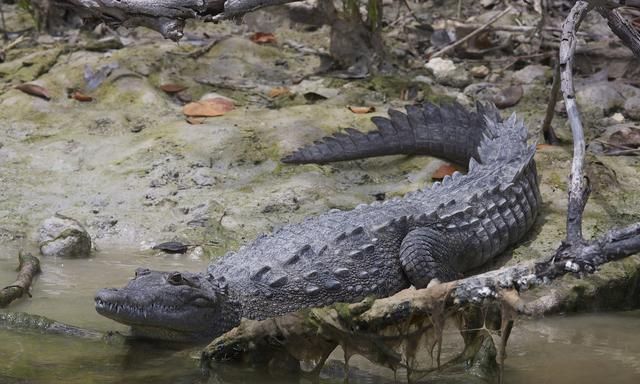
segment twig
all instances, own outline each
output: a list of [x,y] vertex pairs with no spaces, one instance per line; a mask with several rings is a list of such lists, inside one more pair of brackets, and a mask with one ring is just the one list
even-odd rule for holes
[[486,29],[498,20],[513,10],[512,6],[508,6],[507,8],[495,16],[486,23],[481,26],[477,29],[472,32],[459,40],[445,47],[431,55],[431,58],[435,58],[441,56],[445,53],[459,46],[480,33]]
[[583,175],[585,151],[585,140],[581,121],[575,97],[572,68],[577,39],[575,33],[584,17],[592,7],[588,2],[580,0],[576,2],[563,24],[563,29],[559,55],[559,60],[561,87],[570,124],[573,138],[573,144],[574,151],[571,169],[571,177],[569,187],[569,196],[567,216],[567,243],[572,244],[579,244],[583,242],[582,229],[582,215],[588,196],[588,185]]
[[406,0],[402,0],[403,3],[405,7],[406,7],[410,14],[413,18],[415,20],[418,22],[420,22],[419,18],[418,18],[413,10],[408,3],[408,1]]
[[558,61],[554,66],[554,73],[552,86],[549,103],[548,103],[544,121],[543,123],[542,130],[545,141],[549,144],[554,145],[560,143],[553,129],[552,124],[553,119],[555,112],[555,108],[560,89],[560,66]]
[[0,18],[1,26],[2,30],[3,40],[8,40],[8,32],[6,28],[6,24],[5,20],[4,9],[3,10],[4,1],[0,0]]
[[4,62],[6,55],[7,52],[19,44],[25,39],[25,35],[22,35],[17,38],[8,44],[4,47],[0,49],[0,62]]
[[635,155],[640,154],[640,148],[635,148],[631,149],[627,149],[611,150],[605,152],[604,155],[609,156],[618,156]]
[[[561,28],[549,26],[544,26],[540,27],[539,25],[534,26],[518,25],[502,25],[498,26],[490,26],[489,29],[497,31],[516,32],[525,33],[540,30],[550,32],[556,32],[560,33],[562,30]],[[472,23],[467,23],[459,21],[455,19],[445,19],[439,23],[445,23],[450,26],[457,28],[461,28],[474,30],[482,27],[482,24]],[[583,36],[587,36],[590,34],[583,32],[579,32],[578,35]]]
[[29,291],[34,276],[40,272],[40,266],[39,259],[29,254],[24,254],[20,253],[18,257],[19,259],[19,272],[16,281],[0,290],[0,307],[6,307],[13,301],[21,297],[26,294],[30,296]]

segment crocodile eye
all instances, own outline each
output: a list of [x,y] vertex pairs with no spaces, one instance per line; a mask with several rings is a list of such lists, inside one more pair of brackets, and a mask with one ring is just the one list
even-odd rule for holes
[[180,285],[185,283],[185,281],[182,275],[178,272],[173,272],[175,273],[171,273],[167,278],[167,280],[170,284],[175,285]]
[[151,271],[147,268],[137,268],[135,271],[135,277],[137,277],[151,273],[149,272]]

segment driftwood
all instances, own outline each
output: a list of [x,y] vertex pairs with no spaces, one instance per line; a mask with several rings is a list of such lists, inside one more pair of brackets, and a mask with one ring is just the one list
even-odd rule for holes
[[295,2],[300,0],[169,0],[162,1],[143,0],[46,0],[49,9],[66,9],[86,20],[91,19],[99,20],[113,26],[122,25],[128,27],[144,26],[157,31],[167,38],[178,42],[183,36],[183,28],[187,19],[198,19],[206,21],[214,21],[238,17],[244,14],[264,7]]
[[[406,368],[410,381],[421,375],[464,361],[469,364],[481,349],[488,337],[498,336],[495,355],[498,365],[502,366],[507,341],[515,318],[522,315],[539,316],[557,311],[564,297],[553,291],[544,292],[544,287],[555,279],[568,273],[583,276],[593,273],[603,264],[640,252],[640,223],[612,230],[594,240],[584,240],[582,233],[582,216],[590,190],[584,173],[585,140],[574,93],[572,67],[576,43],[576,31],[585,14],[593,7],[584,1],[577,1],[564,24],[559,56],[559,86],[562,90],[574,138],[574,150],[570,181],[566,239],[550,258],[505,268],[419,290],[408,289],[388,298],[352,304],[341,304],[319,309],[306,310],[266,321],[244,321],[241,325],[215,340],[202,351],[203,365],[215,360],[232,360],[268,364],[284,355],[299,360],[312,360],[317,364],[311,373],[318,372],[330,352],[339,344],[345,351],[345,358],[355,353],[360,354],[372,361],[393,369]],[[465,347],[461,354],[442,365],[440,361],[440,350],[444,320],[457,316],[461,328],[467,332],[463,336]],[[426,369],[416,366],[417,349],[420,342],[427,347],[436,363]],[[488,317],[478,318],[477,312],[498,307],[496,326],[487,327]],[[525,292],[536,286],[541,288],[544,293],[533,300],[524,299]],[[622,26],[616,33],[627,36]],[[609,16],[609,10],[598,10]]]
[[0,308],[8,306],[13,301],[25,295],[25,294],[30,296],[29,290],[33,279],[40,271],[40,263],[38,258],[28,253],[26,254],[20,253],[18,257],[19,259],[19,272],[16,281],[0,290]]

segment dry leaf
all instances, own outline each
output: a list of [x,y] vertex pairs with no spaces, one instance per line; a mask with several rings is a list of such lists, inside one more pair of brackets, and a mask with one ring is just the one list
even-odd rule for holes
[[195,116],[204,117],[211,117],[224,115],[225,113],[234,109],[234,103],[228,99],[220,98],[212,98],[186,104],[183,108],[183,113],[188,116],[195,117]]
[[34,84],[26,83],[16,86],[15,88],[21,91],[30,95],[42,98],[50,101],[51,97],[48,91],[44,87]]
[[180,84],[170,83],[166,83],[168,84],[164,84],[160,85],[160,89],[165,92],[171,94],[178,93],[183,91],[187,89],[189,87]]
[[285,95],[290,93],[290,90],[286,87],[275,87],[270,90],[268,94],[269,97],[274,98],[278,97],[282,95]]
[[89,102],[94,101],[92,97],[78,90],[74,90],[69,96],[69,97],[81,102]]
[[434,180],[442,180],[445,176],[450,175],[457,171],[462,171],[462,168],[452,164],[442,164],[430,177]]
[[255,43],[261,44],[274,43],[277,41],[275,37],[272,33],[256,32],[250,38],[251,41]]
[[189,124],[194,125],[204,124],[205,118],[203,117],[195,117],[187,116],[186,120]]
[[348,106],[348,109],[352,112],[358,114],[364,114],[368,113],[375,112],[375,107],[371,106]]

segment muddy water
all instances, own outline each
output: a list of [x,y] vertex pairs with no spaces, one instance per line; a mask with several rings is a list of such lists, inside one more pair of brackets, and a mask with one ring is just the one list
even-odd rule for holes
[[[232,365],[217,366],[209,378],[202,376],[197,366],[197,349],[180,350],[174,347],[148,344],[124,345],[111,345],[61,337],[19,333],[0,330],[0,383],[260,383],[306,382],[295,378],[266,378],[264,374]],[[521,322],[515,329],[509,345],[506,373],[506,383],[639,383],[640,376],[640,311],[623,313],[594,314]],[[123,327],[96,314],[93,308],[93,295],[99,287],[119,286],[127,281],[136,267],[143,266],[159,269],[202,271],[207,261],[184,257],[122,250],[117,252],[98,252],[89,260],[42,260],[44,272],[35,284],[32,299],[20,301],[11,306],[11,311],[23,311],[46,316],[66,323],[94,329],[127,331]],[[352,372],[356,377],[350,382],[365,383],[393,382],[391,373],[377,369],[368,371],[367,364],[356,364]],[[15,277],[13,250],[5,250],[0,257],[0,281],[9,282]],[[340,366],[327,370],[328,377],[320,381],[326,383],[341,382]]]

